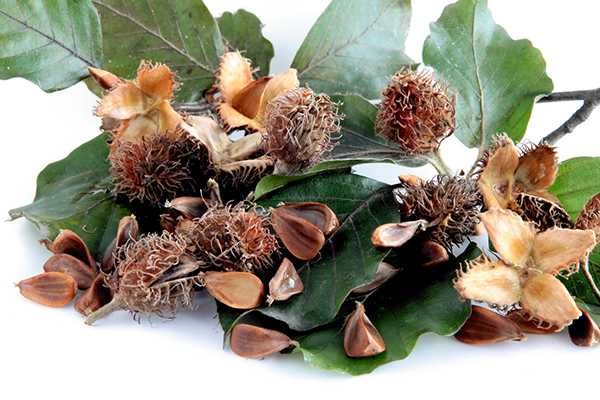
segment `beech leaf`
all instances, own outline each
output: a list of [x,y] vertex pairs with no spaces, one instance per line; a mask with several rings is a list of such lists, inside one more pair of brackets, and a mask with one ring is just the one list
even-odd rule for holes
[[102,41],[99,18],[91,2],[86,0],[78,1],[59,0],[51,1],[0,0],[0,79],[7,79],[15,77],[22,77],[32,82],[48,93],[67,88],[89,76],[87,66],[102,67]]
[[[557,275],[558,279],[563,283],[571,295],[583,302],[589,311],[597,315],[600,315],[600,299],[597,298],[591,288],[583,272],[581,270],[576,273],[571,275],[567,278]],[[590,255],[589,260],[589,271],[595,283],[596,287],[600,287],[600,249],[596,248]]]
[[[299,343],[299,350],[303,353],[305,362],[309,365],[323,369],[333,370],[352,375],[366,374],[387,363],[404,359],[410,355],[421,335],[429,332],[444,336],[452,335],[459,330],[471,313],[471,302],[461,301],[451,281],[456,277],[456,271],[465,261],[476,258],[482,252],[472,243],[458,258],[453,258],[444,264],[422,268],[406,269],[399,272],[391,279],[374,291],[364,295],[350,295],[343,304],[332,322],[304,332],[291,330],[282,322],[251,311],[239,311],[218,304],[219,319],[227,338],[234,326],[249,317],[254,323],[259,322],[263,327],[280,331]],[[356,308],[356,300],[365,306],[367,316],[382,336],[387,350],[375,356],[362,358],[348,357],[344,350],[344,329],[347,318]]]
[[389,251],[374,247],[369,238],[376,227],[387,222],[398,222],[399,216],[391,191],[393,187],[371,179],[348,173],[327,173],[291,183],[261,198],[257,203],[265,208],[274,207],[281,202],[319,202],[327,205],[335,212],[340,224],[340,228],[327,237],[319,255],[314,260],[306,262],[297,260],[293,261],[304,285],[304,291],[283,302],[278,302],[267,308],[260,309],[261,313],[284,322],[293,330],[306,330],[328,323],[334,318],[342,304],[352,289],[370,281],[374,276],[380,262]]
[[64,159],[48,165],[38,176],[36,194],[33,202],[29,205],[8,211],[12,220],[23,216],[39,229],[43,236],[52,240],[58,235],[61,229],[69,229],[80,235],[96,260],[116,235],[118,224],[121,218],[131,214],[130,210],[117,202],[117,196],[112,192],[110,165],[107,159],[109,150],[106,144],[108,134],[102,134],[77,148]]
[[414,62],[404,52],[405,41],[411,16],[410,0],[332,0],[313,26],[299,49],[292,63],[292,68],[298,69],[298,76],[302,84],[306,83],[316,92],[347,94],[349,93],[360,94],[369,99],[380,98],[380,90],[387,82],[387,77],[393,75],[401,68]]
[[258,17],[251,13],[242,9],[238,9],[234,14],[227,12],[223,13],[217,20],[221,35],[225,46],[231,51],[239,50],[244,52],[244,56],[252,61],[252,68],[258,68],[258,73],[255,78],[269,75],[270,66],[270,62],[274,55],[274,49],[272,43],[262,35],[262,24]]
[[546,63],[540,51],[534,47],[529,40],[513,40],[503,28],[495,23],[485,0],[461,0],[454,4],[447,6],[438,20],[430,24],[430,34],[425,41],[423,49],[423,59],[425,64],[436,69],[446,82],[451,83],[451,89],[458,92],[456,115],[458,127],[454,133],[460,141],[468,147],[482,149],[490,145],[493,135],[504,132],[517,143],[523,138],[535,100],[553,91],[552,81],[546,74]]
[[462,261],[476,257],[480,252],[473,243],[459,258],[434,267],[408,269],[401,272],[370,295],[356,300],[363,302],[368,317],[382,337],[386,345],[386,350],[376,356],[361,358],[354,358],[346,356],[343,345],[345,319],[354,309],[354,298],[346,303],[337,320],[329,325],[306,333],[297,333],[289,337],[298,341],[305,360],[310,365],[324,369],[333,369],[347,374],[356,375],[368,373],[385,364],[406,358],[412,351],[421,335],[430,332],[445,336],[451,335],[459,330],[471,313],[471,305],[469,301],[461,301],[453,285],[452,281]]
[[591,197],[600,192],[600,174],[597,173],[600,169],[600,157],[578,157],[566,160],[560,163],[556,179],[549,191],[557,196],[567,212],[575,220]]
[[[199,100],[202,96],[202,92],[211,87],[215,81],[214,72],[219,66],[219,58],[223,53],[222,39],[216,21],[201,0],[167,2],[160,0],[150,0],[142,2],[125,2],[118,0],[92,0],[98,11],[101,19],[103,39],[104,65],[106,70],[122,78],[133,79],[141,59],[164,64],[177,71],[178,81],[183,84],[176,94],[178,102],[191,102]],[[97,91],[90,82],[90,89]]]
[[423,166],[427,163],[425,159],[408,155],[395,144],[376,134],[375,123],[377,116],[377,107],[363,97],[356,95],[333,95],[330,99],[339,104],[338,114],[345,115],[341,122],[340,137],[332,151],[331,155],[333,159],[352,159],[356,158],[380,162],[390,160],[402,165],[413,167]]

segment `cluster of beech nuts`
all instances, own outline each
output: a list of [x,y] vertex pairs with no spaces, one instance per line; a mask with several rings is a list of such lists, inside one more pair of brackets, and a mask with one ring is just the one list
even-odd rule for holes
[[[127,310],[136,318],[153,315],[171,318],[181,309],[193,309],[195,292],[203,289],[223,305],[236,309],[253,309],[287,301],[303,292],[302,271],[320,253],[328,237],[341,227],[337,217],[327,205],[313,202],[280,204],[267,210],[240,199],[222,201],[217,181],[239,195],[241,185],[250,188],[270,172],[287,175],[300,174],[322,160],[333,148],[332,137],[339,131],[342,117],[328,96],[300,87],[294,68],[276,76],[253,79],[249,61],[236,51],[223,55],[214,91],[220,94],[215,109],[219,122],[209,117],[191,117],[177,113],[171,104],[176,83],[168,66],[141,62],[136,80],[124,80],[102,70],[89,69],[97,83],[108,92],[95,110],[108,126],[111,168],[116,191],[166,212],[160,216],[162,232],[142,234],[135,216],[124,217],[119,224],[117,234],[98,261],[93,258],[81,237],[66,228],[53,240],[41,241],[53,254],[43,266],[44,273],[16,284],[24,297],[46,306],[59,307],[71,303],[90,325],[114,311]],[[507,135],[497,136],[483,154],[473,177],[438,176],[428,182],[414,175],[402,175],[393,194],[401,222],[384,223],[372,232],[371,242],[377,248],[394,248],[394,256],[381,262],[373,280],[352,290],[355,295],[374,291],[405,268],[428,268],[449,261],[456,247],[478,233],[484,225],[499,256],[497,262],[485,254],[461,267],[453,283],[461,299],[473,301],[471,316],[454,336],[463,343],[478,344],[525,340],[525,333],[552,333],[568,326],[572,341],[579,346],[600,345],[600,330],[591,317],[577,305],[556,275],[567,276],[587,267],[587,258],[600,237],[600,194],[593,197],[575,222],[548,190],[557,174],[555,149],[545,144],[516,146]],[[454,132],[456,98],[447,85],[435,81],[430,73],[400,70],[384,88],[375,126],[377,134],[397,144],[403,152],[416,157],[438,150],[439,143]],[[242,357],[261,357],[300,345],[282,332],[242,323],[230,330],[231,350]],[[346,318],[343,345],[347,357],[371,357],[386,351],[385,341],[367,315],[364,304],[357,302],[355,310]],[[245,136],[234,143],[227,135],[235,129],[245,130]],[[187,195],[210,190],[210,198]]]

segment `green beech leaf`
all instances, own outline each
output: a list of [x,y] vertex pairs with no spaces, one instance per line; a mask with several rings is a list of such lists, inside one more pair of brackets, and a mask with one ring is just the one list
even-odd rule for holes
[[87,66],[102,67],[102,40],[99,19],[95,9],[89,0],[74,1],[62,0],[49,1],[0,0],[0,79],[7,79],[15,77],[22,77],[34,83],[48,93],[66,88],[89,76]]
[[315,92],[336,93],[357,93],[371,99],[380,98],[380,90],[387,82],[387,77],[393,75],[404,66],[408,66],[412,61],[404,52],[404,46],[410,20],[411,12],[409,0],[333,0],[312,27],[292,62],[292,67],[298,69],[298,76],[302,83],[307,83]]
[[225,46],[231,51],[239,50],[244,51],[244,56],[252,61],[252,68],[259,68],[258,74],[255,78],[259,76],[269,76],[270,62],[274,55],[274,51],[272,43],[262,36],[262,23],[255,15],[240,8],[233,14],[229,12],[225,12],[217,20],[218,24]]
[[533,105],[536,99],[551,92],[553,88],[552,80],[546,75],[546,64],[540,51],[532,46],[529,40],[513,40],[503,28],[494,22],[486,0],[461,0],[454,4],[447,6],[439,19],[430,25],[431,34],[426,39],[423,50],[424,63],[436,69],[458,94],[456,113],[458,127],[455,134],[460,141],[467,146],[481,149],[489,145],[494,134],[506,132],[516,143],[523,138]]
[[[364,304],[367,316],[380,333],[386,345],[386,350],[378,355],[364,358],[351,358],[346,355],[343,347],[345,316],[325,327],[317,329],[306,334],[300,333],[291,337],[299,342],[306,362],[313,366],[325,369],[334,369],[347,374],[356,375],[368,373],[380,366],[390,362],[406,358],[412,351],[419,337],[424,333],[431,332],[445,336],[451,335],[459,330],[471,313],[470,302],[461,301],[453,285],[452,281],[463,260],[475,258],[480,252],[473,243],[460,258],[432,268],[417,268],[400,272],[396,276],[366,298],[359,300]],[[347,305],[347,315],[354,310],[354,305]]]
[[578,157],[566,160],[560,163],[557,177],[553,185],[549,191],[557,196],[565,209],[571,216],[575,220],[591,197],[600,192],[600,175],[598,172],[600,169],[600,157]]
[[54,239],[62,229],[69,229],[75,232],[84,240],[92,254],[97,259],[116,235],[117,227],[121,217],[132,214],[130,210],[116,202],[116,196],[110,184],[111,174],[109,170],[110,164],[107,159],[109,150],[106,144],[108,134],[102,134],[77,148],[64,159],[48,165],[38,176],[36,194],[32,204],[8,211],[12,220],[23,216],[35,225],[46,238]]
[[336,214],[340,223],[340,228],[328,237],[318,257],[308,262],[294,261],[305,287],[303,292],[283,302],[276,302],[268,308],[260,309],[261,313],[284,322],[296,330],[307,330],[331,321],[352,289],[369,281],[373,278],[381,260],[387,255],[388,251],[374,247],[369,239],[375,228],[383,223],[399,221],[399,216],[393,196],[391,191],[393,187],[371,179],[347,173],[329,173],[313,176],[309,179],[294,182],[262,198],[257,203],[264,207],[275,207],[281,202],[318,202],[328,205]]
[[339,103],[338,113],[345,116],[341,122],[340,137],[331,154],[333,159],[348,159],[357,158],[378,161],[392,160],[398,164],[413,167],[425,165],[427,161],[421,158],[408,155],[396,145],[375,134],[375,122],[377,118],[377,107],[363,97],[356,95],[333,95],[330,100]]
[[[104,61],[105,69],[120,77],[130,79],[134,78],[141,59],[164,64],[177,71],[178,81],[184,83],[176,94],[178,102],[192,102],[201,99],[203,91],[211,87],[215,81],[214,72],[219,66],[219,58],[223,53],[222,39],[216,22],[202,1],[196,0],[168,2],[160,0],[150,0],[142,2],[124,2],[120,0],[92,0],[99,13],[102,25]],[[96,90],[90,83],[91,90]]]
[[[460,300],[452,282],[456,275],[456,271],[464,261],[474,259],[481,253],[475,244],[471,244],[459,257],[439,266],[401,270],[396,276],[374,291],[367,294],[349,296],[332,322],[308,331],[302,332],[291,330],[279,321],[262,316],[255,312],[245,312],[218,305],[219,319],[227,338],[235,325],[241,322],[257,323],[267,328],[283,332],[298,342],[306,363],[317,368],[334,370],[353,375],[358,375],[368,373],[385,364],[406,358],[412,351],[421,335],[430,332],[445,336],[451,335],[459,330],[471,313],[471,302]],[[379,355],[363,358],[351,358],[346,355],[343,346],[345,321],[354,310],[356,301],[363,303],[367,316],[381,335],[386,345],[386,350]]]
[[[356,165],[374,162],[379,162],[379,160],[360,159],[350,159],[346,160],[333,160],[321,162],[313,167],[307,172],[303,174],[289,176],[273,174],[262,179],[257,185],[255,189],[255,199],[260,199],[268,193],[278,189],[290,183],[308,178],[315,175],[334,171],[338,172],[345,171],[349,172],[351,167]],[[391,162],[391,160],[380,160],[384,162]]]

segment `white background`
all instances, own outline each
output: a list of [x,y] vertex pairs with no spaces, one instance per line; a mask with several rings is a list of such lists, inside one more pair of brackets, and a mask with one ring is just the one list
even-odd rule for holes
[[[275,355],[262,360],[243,359],[222,348],[222,334],[212,300],[200,294],[196,311],[181,312],[172,323],[155,318],[137,323],[125,312],[113,314],[94,327],[88,327],[70,305],[59,309],[45,308],[21,297],[12,284],[41,272],[41,266],[51,254],[37,243],[41,237],[32,224],[22,219],[11,222],[0,222],[2,258],[0,280],[0,302],[2,309],[0,356],[4,371],[0,375],[1,398],[32,398],[59,393],[65,398],[200,398],[204,397],[289,399],[302,398],[362,398],[392,393],[393,397],[497,398],[501,397],[534,398],[592,395],[598,375],[600,348],[579,348],[572,344],[566,331],[557,334],[540,336],[530,335],[526,341],[482,346],[463,345],[452,338],[425,334],[407,359],[381,367],[371,374],[356,378],[307,366],[299,351],[290,356]],[[91,114],[97,100],[83,84],[49,95],[25,80],[0,81],[0,124],[2,131],[0,212],[8,219],[7,210],[31,203],[34,197],[36,176],[48,163],[64,158],[72,149],[98,135],[100,121]],[[600,88],[597,21],[598,9],[595,1],[548,2],[516,0],[490,0],[489,4],[495,20],[515,39],[528,38],[543,52],[556,91]],[[305,35],[328,3],[324,1],[259,1],[205,0],[214,15],[243,8],[256,14],[264,23],[264,35],[273,42],[276,51],[270,72],[279,73],[288,68]],[[421,62],[421,48],[431,21],[437,20],[448,1],[415,0],[406,53],[417,62]],[[580,155],[599,156],[600,110],[583,125],[558,143],[561,160]],[[527,136],[535,142],[564,122],[580,103],[538,104],[534,109]],[[470,167],[474,155],[450,139],[442,147],[442,153],[453,170]],[[380,167],[376,176],[394,183],[400,168]],[[416,171],[427,178],[435,172],[430,166]]]

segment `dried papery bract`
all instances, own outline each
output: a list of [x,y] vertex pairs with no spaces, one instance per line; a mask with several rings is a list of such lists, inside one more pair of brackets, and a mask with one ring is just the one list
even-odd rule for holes
[[337,105],[331,102],[328,96],[324,94],[315,95],[309,88],[299,88],[294,90],[282,92],[267,104],[267,116],[262,141],[262,147],[267,154],[271,154],[276,160],[274,174],[293,175],[307,170],[319,162],[325,159],[326,155],[333,149],[332,136],[340,130],[339,122],[342,117],[337,114]]
[[176,233],[185,238],[189,250],[193,252],[203,267],[210,267],[230,271],[239,271],[257,273],[272,266],[272,257],[278,250],[278,244],[276,236],[270,231],[267,216],[261,213],[261,209],[257,207],[247,208],[248,204],[242,202],[232,206],[223,206],[219,205],[211,206],[200,218],[180,223],[176,228]]
[[293,263],[289,259],[284,258],[273,278],[269,282],[269,294],[267,298],[268,305],[270,305],[276,300],[285,300],[296,294],[301,293],[304,289],[303,283]]
[[507,341],[522,341],[527,338],[521,331],[518,325],[510,319],[491,310],[481,307],[473,306],[471,315],[454,337],[461,342],[472,345],[480,345],[496,343]]
[[516,323],[524,334],[548,334],[553,333],[559,330],[559,327],[555,325],[549,326],[540,324],[540,322],[534,319],[528,317],[522,310],[518,309],[510,310],[505,316]]
[[350,357],[367,357],[376,355],[385,351],[386,347],[382,337],[366,315],[364,306],[357,302],[357,308],[349,317],[346,323],[344,335],[344,347],[346,354]]
[[458,271],[458,276],[454,281],[455,287],[462,298],[485,302],[501,307],[507,307],[519,304],[525,318],[538,320],[540,326],[556,326],[561,329],[579,317],[580,313],[568,291],[555,275],[560,273],[564,276],[577,271],[579,261],[587,259],[589,252],[595,245],[595,238],[592,231],[555,228],[539,233],[534,230],[532,224],[524,222],[519,216],[509,210],[493,209],[482,214],[481,218],[492,242],[501,259],[493,262],[488,256],[482,256],[468,263],[465,270]]
[[200,275],[202,284],[207,291],[217,300],[230,307],[238,309],[250,309],[258,307],[261,303],[264,295],[264,286],[261,280],[255,275],[247,272],[231,271],[222,272],[216,271],[209,271]]
[[284,208],[269,208],[270,216],[270,220],[277,235],[284,245],[292,255],[302,260],[309,260],[315,257],[321,249],[325,241],[325,237],[322,231],[309,221]]
[[568,328],[569,334],[572,341],[575,345],[582,347],[591,347],[600,345],[600,329],[593,319],[592,319],[587,312],[580,308],[579,308],[582,314],[578,319],[574,320],[572,324]]
[[232,329],[230,340],[230,345],[233,352],[241,357],[250,358],[255,358],[264,357],[275,353],[293,346],[299,346],[298,342],[292,340],[286,335],[281,332],[256,326],[245,324],[238,324]]
[[453,245],[462,243],[470,236],[475,235],[476,227],[479,222],[479,215],[483,203],[476,184],[473,180],[443,175],[439,175],[430,181],[411,183],[402,181],[403,187],[394,190],[394,194],[401,220],[405,223],[412,221],[425,220],[427,224],[421,224],[425,229],[423,235],[426,240],[431,240],[443,246],[448,252],[452,252]]
[[418,155],[436,150],[439,146],[440,142],[453,133],[456,127],[455,116],[456,97],[442,81],[436,82],[432,73],[425,71],[420,72],[408,70],[401,70],[389,79],[388,85],[382,90],[382,99],[377,116],[376,125],[379,135],[399,145],[401,149],[412,155]]
[[75,296],[78,289],[76,280],[72,277],[62,272],[52,271],[54,272],[46,272],[41,274],[21,281],[14,285],[19,288],[21,294],[28,299],[42,305],[50,307],[61,307],[69,303]]
[[[184,119],[170,106],[176,84],[174,80],[174,75],[166,65],[158,64],[153,65],[142,60],[137,72],[137,79],[115,82],[113,77],[107,85],[100,80],[101,87],[108,86],[110,91],[97,106],[95,114],[101,117],[109,117],[118,121],[119,125],[113,137],[122,141],[129,141],[147,134],[172,132]],[[103,71],[96,71],[96,76],[101,75]]]
[[216,111],[226,130],[230,131],[236,128],[243,128],[249,131],[263,131],[263,123],[266,113],[266,104],[282,91],[297,88],[299,84],[296,69],[290,69],[274,77],[267,77],[256,80],[252,79],[251,61],[243,56],[239,51],[225,53],[220,59],[220,66],[216,73],[217,79],[215,90],[220,93],[219,102],[216,107]]

